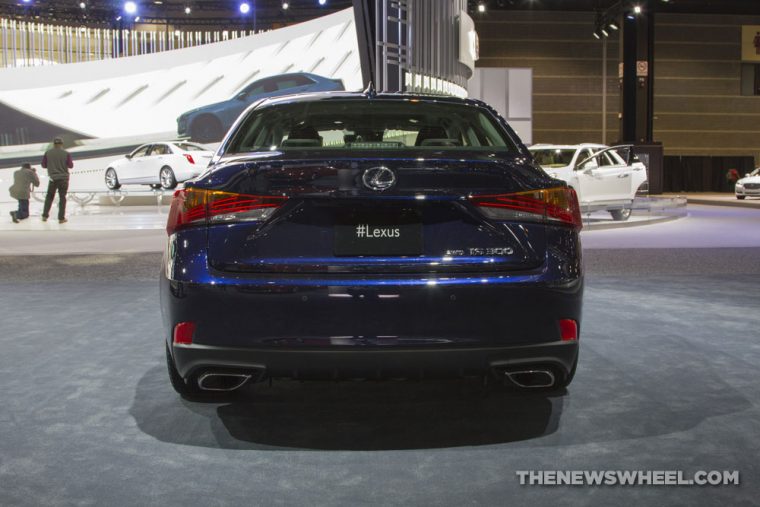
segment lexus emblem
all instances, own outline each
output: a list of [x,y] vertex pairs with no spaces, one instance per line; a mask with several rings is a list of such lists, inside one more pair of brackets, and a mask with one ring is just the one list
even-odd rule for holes
[[394,186],[397,180],[396,175],[389,168],[382,166],[367,169],[363,174],[362,179],[363,184],[369,189],[377,191],[384,191]]

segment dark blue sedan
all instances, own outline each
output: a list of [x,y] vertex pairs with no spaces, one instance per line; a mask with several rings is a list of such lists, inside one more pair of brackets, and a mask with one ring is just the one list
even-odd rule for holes
[[199,142],[208,142],[219,141],[242,112],[256,101],[266,98],[298,93],[328,91],[339,91],[344,90],[343,82],[339,79],[332,79],[309,73],[293,73],[279,75],[258,80],[248,85],[236,95],[228,100],[204,106],[184,113],[177,120],[179,137],[187,137]]
[[204,391],[227,391],[267,378],[321,379],[489,375],[524,388],[562,389],[571,382],[577,362],[583,286],[580,240],[581,218],[575,191],[544,173],[514,132],[488,105],[470,100],[393,94],[325,93],[266,100],[250,108],[230,130],[206,173],[175,193],[167,225],[168,240],[161,283],[168,367],[172,384],[180,394],[191,397]]

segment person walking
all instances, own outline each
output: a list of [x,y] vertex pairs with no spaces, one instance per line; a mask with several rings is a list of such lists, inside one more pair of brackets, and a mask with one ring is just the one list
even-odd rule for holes
[[14,172],[14,183],[9,189],[11,197],[18,201],[18,210],[9,212],[14,223],[19,223],[19,221],[29,217],[29,202],[32,186],[37,187],[41,184],[34,168],[28,163],[23,163],[21,169]]
[[47,169],[49,178],[47,192],[42,215],[42,220],[47,221],[54,197],[57,190],[59,197],[59,204],[58,219],[61,224],[67,222],[65,215],[66,203],[66,196],[68,191],[69,181],[69,170],[73,168],[73,161],[71,156],[63,147],[63,140],[55,137],[52,149],[47,150],[43,157],[42,163],[42,167]]

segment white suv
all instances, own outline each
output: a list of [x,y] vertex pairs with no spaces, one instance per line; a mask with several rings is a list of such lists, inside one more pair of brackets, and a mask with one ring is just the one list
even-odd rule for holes
[[637,194],[648,191],[647,169],[641,162],[635,161],[629,162],[619,153],[630,150],[630,146],[620,146],[610,147],[599,144],[559,145],[537,144],[529,148],[536,160],[550,176],[563,180],[576,190],[583,211],[608,210],[614,220],[623,221],[630,217],[632,203]]
[[735,187],[735,194],[737,199],[742,200],[748,196],[753,197],[760,197],[760,168],[757,168],[751,173],[745,175],[745,177],[737,181]]

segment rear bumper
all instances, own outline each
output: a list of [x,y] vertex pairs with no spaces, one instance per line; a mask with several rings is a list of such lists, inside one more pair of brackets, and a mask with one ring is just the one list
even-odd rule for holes
[[[188,230],[170,242],[161,279],[161,302],[166,338],[179,372],[185,379],[206,369],[266,370],[269,376],[297,377],[319,373],[328,378],[336,376],[369,377],[417,376],[422,372],[462,373],[487,370],[501,366],[547,364],[566,374],[577,356],[578,342],[561,342],[560,319],[576,320],[581,335],[583,278],[577,234],[569,235],[560,244],[568,250],[552,249],[544,266],[525,272],[395,275],[297,275],[244,275],[210,270],[204,252],[204,230]],[[172,345],[172,330],[180,322],[195,323],[192,345]]]
[[205,345],[176,345],[172,347],[174,361],[178,371],[185,378],[196,378],[205,372],[216,371],[253,372],[257,378],[262,374],[272,377],[307,378],[382,378],[397,377],[452,376],[472,374],[481,374],[490,370],[527,366],[547,366],[564,376],[571,370],[578,354],[578,342],[554,342],[535,345],[507,347],[445,348],[426,349],[412,348],[401,349],[339,350],[281,350],[217,347]]

